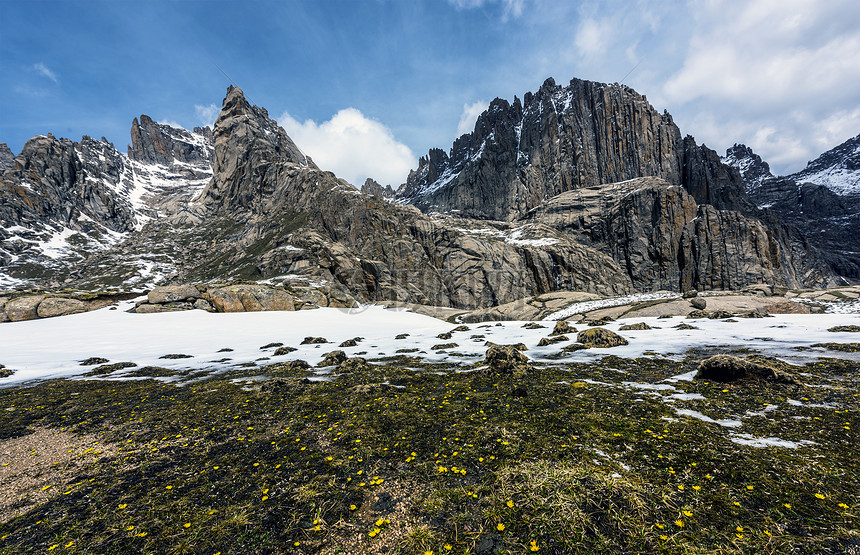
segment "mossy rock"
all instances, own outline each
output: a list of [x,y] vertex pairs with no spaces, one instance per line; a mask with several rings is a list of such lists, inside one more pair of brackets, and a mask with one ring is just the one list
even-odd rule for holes
[[860,326],[854,325],[841,325],[839,326],[835,326],[828,329],[829,332],[851,332],[856,333],[860,332]]
[[628,341],[623,337],[612,331],[601,327],[595,327],[584,330],[577,335],[577,341],[588,348],[609,348],[619,346],[627,345]]
[[363,338],[361,337],[357,337],[343,341],[340,345],[339,343],[339,347],[343,348],[348,347],[353,347],[359,345],[357,344],[363,340]]
[[457,343],[444,343],[442,344],[437,344],[431,347],[431,350],[441,350],[446,349],[455,348],[459,346]]
[[328,343],[328,340],[322,337],[312,337],[308,336],[310,337],[305,337],[301,343],[302,345],[309,344],[321,344]]
[[833,351],[848,352],[860,352],[860,343],[841,343],[829,342],[827,343],[817,343],[812,345],[812,347],[817,347],[822,348]]
[[517,345],[498,345],[492,344],[486,352],[484,363],[488,367],[481,372],[487,374],[496,375],[498,374],[520,378],[534,370],[529,364],[529,360],[520,350]]
[[406,339],[410,334],[406,333],[402,333],[395,336],[395,339],[398,340]]
[[524,351],[528,350],[527,346],[521,342],[516,344],[506,345],[501,345],[494,343],[490,341],[485,342],[485,346],[489,347],[498,346],[502,347],[506,346],[510,346],[520,351]]
[[446,332],[444,333],[439,333],[441,334],[437,335],[437,338],[445,340],[451,339],[452,335],[452,332]]
[[5,378],[10,376],[14,374],[15,372],[16,371],[1,366],[0,364],[0,378]]
[[91,366],[108,363],[110,360],[102,357],[90,357],[80,362],[80,366]]
[[542,329],[546,327],[536,322],[528,322],[522,326],[522,328],[529,329]]
[[551,336],[563,335],[568,334],[577,333],[577,330],[569,325],[569,323],[565,320],[560,320],[555,323],[554,329],[550,335]]
[[264,350],[283,346],[283,343],[279,342],[274,342],[260,347],[260,350]]
[[546,346],[570,340],[566,335],[557,335],[543,338],[539,341],[538,346]]
[[699,364],[695,379],[711,380],[721,382],[732,382],[744,380],[761,380],[782,383],[797,384],[797,380],[787,373],[762,363],[743,359],[729,355],[716,355],[704,360]]
[[696,330],[700,329],[696,327],[685,323],[681,323],[673,327],[674,329],[683,330]]
[[470,331],[469,327],[465,325],[460,325],[455,328],[448,333]]
[[161,359],[180,359],[193,358],[193,356],[192,355],[182,354],[167,354],[160,357],[158,358]]
[[131,362],[118,362],[120,363],[107,364],[99,366],[84,374],[84,376],[96,376],[109,374],[115,371],[127,368],[136,367],[138,364]]
[[347,360],[345,353],[341,350],[337,350],[328,353],[324,356],[323,360],[317,365],[318,367],[337,366]]
[[296,348],[289,346],[282,346],[280,347],[279,347],[274,351],[273,356],[281,356],[286,355],[297,350]]
[[640,323],[622,325],[619,329],[619,331],[649,330],[655,329],[643,322],[638,322]]

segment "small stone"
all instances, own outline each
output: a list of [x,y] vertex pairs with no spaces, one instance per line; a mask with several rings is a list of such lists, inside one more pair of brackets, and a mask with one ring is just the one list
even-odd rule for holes
[[283,347],[279,347],[274,351],[273,356],[281,356],[286,355],[297,350],[296,348],[288,346],[281,346]]

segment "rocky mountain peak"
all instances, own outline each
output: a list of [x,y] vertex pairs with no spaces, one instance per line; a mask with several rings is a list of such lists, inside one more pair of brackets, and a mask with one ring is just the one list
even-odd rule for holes
[[5,142],[0,144],[0,174],[10,168],[14,165],[14,155]]
[[835,193],[841,195],[860,196],[860,134],[824,153],[814,160],[809,162],[805,170],[786,176],[799,182],[807,182],[825,186]]
[[278,181],[273,175],[282,166],[318,169],[274,120],[270,119],[267,111],[250,103],[240,88],[230,85],[213,130],[214,150],[213,179],[204,191],[203,202],[216,212],[251,209],[260,210],[262,201],[274,192],[272,188]]
[[448,154],[435,148],[419,160],[419,167],[408,176],[407,182],[398,192],[398,200],[413,204],[424,211],[450,212],[469,217],[500,220],[516,219],[548,198],[570,190],[650,176],[662,177],[671,184],[685,187],[699,203],[707,203],[721,209],[754,210],[752,204],[745,198],[740,174],[721,164],[715,152],[696,144],[691,137],[682,139],[680,132],[668,113],[659,114],[643,96],[627,86],[574,79],[564,88],[549,77],[535,93],[527,92],[521,101],[515,97],[513,103],[497,97],[477,119],[474,131],[457,138]]
[[389,184],[384,187],[384,188],[377,182],[371,178],[367,178],[361,188],[361,192],[376,197],[386,199],[393,199],[396,193]]
[[145,114],[133,120],[131,130],[131,144],[128,148],[128,157],[133,160],[149,164],[170,165],[177,161],[188,164],[197,164],[211,162],[213,154],[212,133],[208,128],[196,128],[193,133],[183,129],[157,123]]
[[743,180],[746,191],[749,192],[759,187],[763,180],[775,177],[771,172],[768,164],[748,146],[736,143],[726,151],[726,156],[722,158],[722,162],[727,165],[736,168],[739,172]]

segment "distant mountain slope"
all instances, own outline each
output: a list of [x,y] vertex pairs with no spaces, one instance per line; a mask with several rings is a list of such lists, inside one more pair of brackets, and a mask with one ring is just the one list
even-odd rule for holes
[[146,116],[141,116],[141,123],[134,119],[132,139],[137,148],[131,147],[127,158],[105,139],[100,141],[84,136],[80,142],[40,135],[28,141],[19,155],[4,163],[5,169],[0,175],[0,285],[10,285],[31,279],[50,280],[54,271],[80,262],[94,252],[114,245],[129,233],[163,214],[179,211],[211,178],[212,139],[210,129],[198,129],[193,133],[156,123]]
[[806,170],[782,177],[772,176],[767,163],[745,145],[735,145],[727,151],[724,162],[738,169],[744,180],[745,187],[750,197],[760,209],[765,210],[775,218],[800,230],[814,248],[820,251],[822,257],[836,274],[853,279],[860,279],[860,153],[860,135],[826,152],[808,164]]
[[822,154],[817,158],[809,163],[805,169],[790,175],[785,176],[799,182],[807,182],[825,186],[835,193],[843,196],[852,195],[860,195],[860,133],[858,135]]

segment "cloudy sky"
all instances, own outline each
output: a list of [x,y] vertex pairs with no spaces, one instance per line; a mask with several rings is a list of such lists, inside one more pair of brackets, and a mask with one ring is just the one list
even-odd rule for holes
[[431,146],[447,150],[457,135],[471,130],[476,117],[495,96],[511,100],[537,88],[550,75],[563,85],[574,77],[606,82],[624,82],[644,94],[657,109],[670,111],[682,131],[722,153],[735,142],[747,143],[781,175],[802,169],[808,160],[860,132],[860,3],[855,0],[736,0],[561,2],[552,0],[352,0],[254,1],[185,0],[180,2],[4,0],[0,4],[0,137],[16,154],[30,136],[49,133],[78,140],[81,135],[105,136],[124,152],[132,118],[144,112],[155,119],[189,128],[213,123],[230,80],[241,86],[252,102],[265,108],[320,166],[360,185],[368,175],[396,187]]

